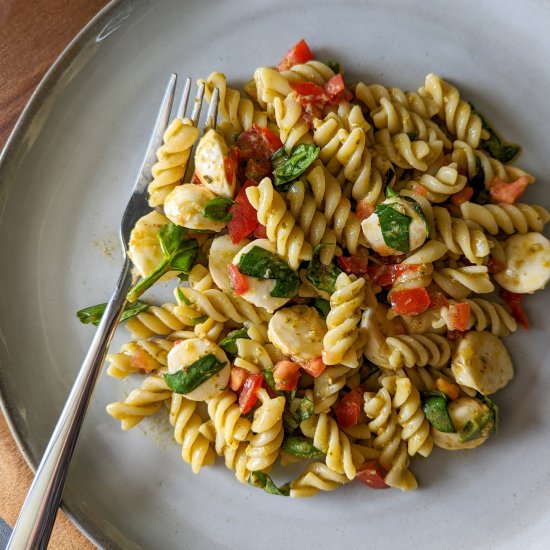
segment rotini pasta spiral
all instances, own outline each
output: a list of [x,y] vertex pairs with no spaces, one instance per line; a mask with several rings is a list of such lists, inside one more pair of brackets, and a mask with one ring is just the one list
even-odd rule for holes
[[166,339],[155,338],[150,340],[145,339],[127,343],[122,346],[120,352],[115,354],[108,354],[105,360],[109,363],[107,374],[116,378],[124,378],[130,374],[137,372],[149,372],[158,371],[166,367],[167,361],[167,354],[173,346],[173,341]]
[[398,411],[398,421],[402,428],[401,438],[407,442],[409,455],[413,456],[418,453],[422,456],[427,457],[431,453],[433,446],[430,430],[430,425],[425,416],[421,406],[421,401],[419,392],[408,377],[396,378],[396,387],[395,394],[393,398],[393,405]]
[[275,120],[280,132],[280,138],[287,152],[290,153],[293,147],[300,143],[310,143],[311,139],[308,126],[302,117],[302,107],[291,94],[283,99],[276,97],[273,102]]
[[415,179],[407,181],[399,185],[400,188],[405,188],[415,190],[417,185],[421,185],[426,191],[426,199],[432,202],[438,203],[446,201],[450,195],[457,193],[463,189],[467,183],[467,179],[463,176],[459,174],[456,163],[451,164],[439,167],[436,173],[432,175],[429,170]]
[[346,385],[346,379],[356,371],[345,366],[329,366],[314,380],[313,399],[315,413],[328,412],[337,400],[341,389]]
[[432,276],[434,281],[438,284],[441,289],[454,299],[460,300],[469,296],[471,292],[479,294],[489,293],[494,290],[494,286],[490,280],[486,266],[468,266],[457,268],[444,268],[435,270]]
[[444,367],[448,362],[451,355],[451,350],[448,342],[446,338],[434,333],[428,333],[424,334],[402,335],[391,336],[386,339],[386,345],[388,346],[389,360],[391,368],[396,369],[405,366],[409,367],[430,365],[436,367]]
[[188,276],[189,283],[193,289],[199,292],[202,292],[209,289],[213,287],[214,285],[213,279],[208,268],[207,268],[201,264],[196,264],[191,270]]
[[312,252],[311,246],[305,239],[304,231],[296,224],[296,220],[288,210],[282,197],[273,187],[270,178],[264,178],[257,187],[249,187],[246,191],[248,199],[257,212],[258,221],[266,227],[267,238],[277,245],[277,253],[282,257],[287,259],[291,269],[297,269],[301,260],[311,260]]
[[259,408],[255,410],[254,417],[251,428],[253,434],[250,438],[250,443],[245,451],[248,458],[246,467],[251,471],[269,471],[273,464],[277,459],[284,435],[282,416],[285,405],[285,398],[281,396],[271,399],[264,388],[258,390],[257,394],[261,404]]
[[397,413],[392,404],[392,397],[386,388],[382,388],[375,394],[365,394],[365,402],[364,409],[367,416],[372,419],[369,424],[370,429],[376,436],[373,443],[374,447],[380,450],[379,462],[388,472],[385,478],[385,484],[404,490],[411,490],[417,488],[417,483],[413,474],[408,470],[409,460],[406,443],[402,438],[402,429],[397,418]]
[[192,147],[199,136],[198,128],[194,127],[189,119],[183,119],[175,118],[166,130],[163,137],[163,145],[157,150],[157,163],[153,165],[152,170],[153,179],[148,188],[149,196],[149,205],[155,207],[163,204],[166,197],[183,179]]
[[541,232],[550,219],[550,214],[544,207],[537,205],[531,205],[519,203],[513,204],[490,204],[482,205],[470,202],[463,202],[460,207],[462,215],[464,219],[478,224],[490,234],[495,236],[500,230],[509,235],[516,233],[524,234],[530,231],[534,231]]
[[193,473],[198,474],[202,466],[214,464],[215,456],[214,452],[210,446],[210,441],[198,430],[202,423],[201,417],[195,411],[196,407],[196,403],[187,399],[182,395],[173,392],[170,407],[170,423],[174,428],[174,437],[177,443],[182,446],[182,456],[183,460],[191,465]]
[[264,370],[273,368],[273,362],[266,348],[260,343],[254,340],[242,339],[237,339],[236,343],[237,347],[237,356],[234,361],[234,366],[239,367],[254,373],[260,372]]
[[365,298],[365,279],[341,273],[337,277],[335,286],[336,290],[330,297],[330,311],[326,318],[328,330],[323,340],[323,360],[328,366],[341,363],[349,367],[354,367],[358,365],[356,342],[358,337],[357,326],[361,318],[361,312],[360,308]]
[[325,464],[321,462],[313,462],[305,469],[297,479],[293,480],[290,486],[290,496],[294,498],[300,498],[314,496],[320,491],[333,491],[342,485],[351,482],[345,475],[336,472],[330,468]]
[[107,413],[116,419],[121,421],[121,426],[124,431],[128,430],[135,426],[144,418],[153,414],[158,411],[162,403],[171,397],[172,392],[166,384],[163,377],[154,375],[148,377],[144,380],[139,388],[132,390],[124,402],[114,402],[106,406]]
[[130,332],[133,338],[141,339],[145,339],[155,335],[160,335],[165,336],[174,331],[180,331],[190,326],[181,318],[179,318],[176,312],[177,304],[170,303],[166,303],[161,306],[151,306],[130,319],[126,322],[126,327]]
[[290,82],[312,82],[320,86],[322,86],[335,75],[334,71],[326,64],[316,60],[312,60],[302,64],[293,65],[290,69],[281,71],[280,74],[286,78]]
[[482,128],[481,119],[476,114],[472,113],[470,105],[466,102],[460,99],[460,95],[457,89],[453,86],[434,74],[430,73],[426,77],[424,86],[418,91],[421,96],[428,97],[435,101],[439,108],[439,117],[444,121],[449,132],[473,147],[477,147],[481,138]]

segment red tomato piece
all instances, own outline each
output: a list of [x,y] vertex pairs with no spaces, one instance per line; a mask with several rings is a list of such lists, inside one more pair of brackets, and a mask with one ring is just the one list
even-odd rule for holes
[[230,373],[229,387],[234,391],[238,391],[243,385],[247,377],[250,373],[246,369],[238,367],[232,367]]
[[489,187],[489,192],[493,200],[498,203],[502,203],[511,204],[515,203],[525,190],[529,182],[527,176],[521,176],[513,182],[505,182],[498,177],[494,178]]
[[258,223],[257,226],[254,231],[254,237],[260,239],[268,238],[267,237],[266,227],[262,224]]
[[514,293],[501,289],[500,295],[509,307],[511,311],[512,315],[516,320],[524,329],[529,330],[529,321],[527,316],[523,308],[521,303],[526,295],[524,294]]
[[272,165],[270,160],[264,159],[255,159],[251,158],[246,164],[244,172],[244,176],[246,180],[250,180],[258,183],[265,177],[270,177],[272,172]]
[[488,273],[498,273],[502,271],[506,268],[506,264],[496,259],[492,256],[491,256],[487,264]]
[[449,302],[445,294],[435,285],[431,285],[426,288],[430,299],[430,308],[438,308],[442,307],[447,306]]
[[254,406],[258,400],[257,391],[262,385],[263,375],[258,373],[259,374],[249,374],[244,382],[239,398],[239,407],[242,414],[247,414]]
[[236,166],[234,163],[233,159],[230,157],[224,157],[224,170],[226,179],[229,183],[233,182]]
[[300,363],[300,367],[306,372],[315,378],[316,378],[325,370],[326,366],[321,357],[318,357],[314,359],[304,363]]
[[235,203],[230,207],[229,211],[232,215],[227,227],[233,243],[236,244],[253,233],[258,224],[256,211],[250,203],[246,194],[247,187],[258,185],[256,182],[248,180],[241,188],[235,199]]
[[269,129],[261,127],[254,123],[251,128],[240,134],[237,140],[237,146],[240,150],[241,160],[246,161],[251,159],[260,160],[268,160],[283,145],[279,138]]
[[194,184],[202,184],[202,183],[199,178],[196,172],[195,172],[192,177],[191,182]]
[[230,284],[236,295],[240,295],[247,291],[249,286],[246,278],[238,269],[234,264],[229,264],[227,267],[229,275]]
[[346,257],[347,256],[339,256],[337,259],[339,264],[344,271],[349,274],[353,274],[357,276],[363,276],[367,274],[368,268],[368,253],[363,254],[358,254]]
[[276,390],[283,391],[290,391],[296,388],[300,375],[299,370],[300,364],[290,361],[280,361],[275,364],[273,373]]
[[357,203],[355,212],[359,220],[362,221],[370,216],[374,211],[374,207],[372,204],[365,202],[361,201]]
[[376,284],[380,286],[387,286],[392,284],[404,273],[417,271],[420,269],[420,265],[414,264],[409,265],[393,264],[375,264],[368,266],[367,271],[368,278],[372,280]]
[[385,477],[387,474],[386,470],[375,460],[368,460],[361,465],[357,470],[356,474],[356,478],[363,483],[374,489],[384,489],[389,487],[385,482]]
[[451,196],[451,203],[456,206],[461,206],[459,205],[470,200],[474,193],[473,187],[466,185],[462,190],[452,195]]
[[329,98],[324,89],[312,82],[295,82],[290,84],[291,89],[297,94],[299,103],[303,104],[308,103],[326,103]]
[[288,70],[293,66],[299,64],[303,64],[313,59],[312,53],[308,45],[304,39],[302,39],[287,52],[276,68],[279,71]]
[[415,193],[419,195],[424,197],[427,196],[427,188],[422,185],[418,183],[414,183],[413,185],[413,189]]
[[449,326],[449,330],[457,330],[462,332],[467,330],[468,324],[470,317],[470,305],[466,303],[454,303],[449,306],[448,311]]
[[335,410],[338,426],[342,429],[344,429],[358,424],[364,404],[363,391],[360,389],[354,389],[346,394],[337,404]]
[[331,100],[346,88],[345,87],[342,76],[341,74],[336,74],[325,83],[324,90]]
[[414,288],[412,289],[408,289],[393,291],[390,292],[388,296],[390,300],[391,306],[395,313],[402,315],[416,315],[428,309],[430,305],[430,299],[428,293],[425,288]]

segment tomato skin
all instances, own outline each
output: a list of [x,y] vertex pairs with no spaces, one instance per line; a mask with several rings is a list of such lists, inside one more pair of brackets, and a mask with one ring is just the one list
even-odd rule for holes
[[298,96],[298,100],[301,104],[306,103],[326,102],[329,99],[323,88],[311,82],[296,82],[289,85]]
[[347,393],[337,404],[335,410],[338,425],[342,430],[358,424],[364,404],[363,392],[361,388],[355,389]]
[[449,305],[449,301],[443,292],[437,287],[431,285],[425,289],[428,293],[430,301],[430,308],[436,308],[445,307]]
[[493,273],[498,273],[502,271],[506,268],[506,264],[497,260],[492,256],[491,256],[487,264],[488,273],[495,274]]
[[254,231],[254,237],[259,239],[263,239],[267,238],[266,226],[262,224],[258,223],[257,226]]
[[249,287],[246,277],[242,274],[234,264],[229,264],[227,267],[229,275],[230,284],[236,295],[241,295],[247,291]]
[[357,470],[356,474],[356,478],[363,483],[374,489],[384,489],[389,487],[385,482],[385,477],[387,474],[386,470],[375,460],[368,460],[361,465]]
[[360,222],[364,220],[368,218],[374,211],[374,206],[371,204],[363,201],[359,201],[356,208],[355,212]]
[[235,173],[235,169],[236,167],[232,158],[228,157],[224,157],[224,170],[226,179],[229,183],[233,182]]
[[254,406],[258,400],[257,391],[262,385],[263,378],[262,374],[249,374],[244,382],[239,398],[239,407],[242,414],[247,414]]
[[449,330],[457,330],[462,332],[467,330],[468,324],[470,317],[470,305],[466,303],[456,303],[450,305],[448,309],[449,326]]
[[231,368],[229,385],[230,389],[234,391],[238,391],[243,385],[250,372],[243,368],[237,367],[233,367]]
[[430,305],[430,299],[428,293],[425,288],[415,288],[411,289],[392,291],[388,294],[393,311],[401,315],[416,315],[428,309]]
[[368,253],[366,254],[358,254],[350,256],[341,256],[337,257],[338,262],[340,266],[345,272],[349,274],[353,274],[357,276],[363,276],[367,274],[368,268]]
[[462,190],[452,195],[451,196],[451,203],[456,206],[461,206],[459,205],[470,200],[474,193],[474,189],[470,186],[466,185]]
[[527,176],[521,176],[513,182],[505,182],[497,176],[494,178],[489,187],[489,192],[493,200],[498,203],[514,204],[523,193],[528,185],[529,182]]
[[247,180],[235,198],[235,203],[230,207],[229,211],[232,215],[227,227],[230,236],[233,243],[236,244],[253,233],[258,224],[256,211],[249,201],[245,191],[248,187],[257,185],[255,181]]
[[305,39],[302,39],[287,52],[276,68],[279,71],[289,70],[292,66],[299,64],[303,64],[313,59],[313,55]]
[[420,265],[414,264],[409,265],[393,264],[374,264],[369,266],[367,272],[368,277],[376,284],[380,286],[387,286],[392,284],[403,274],[409,272],[414,272],[420,270]]
[[300,364],[290,361],[280,361],[275,364],[273,373],[275,384],[275,389],[281,391],[293,391],[297,386],[300,374],[299,371]]
[[281,140],[272,132],[268,128],[263,128],[254,123],[251,128],[240,134],[237,140],[237,146],[240,151],[240,157],[242,161],[249,161],[250,159],[261,160],[269,160],[274,153],[283,146]]
[[321,356],[304,363],[300,363],[300,367],[307,373],[311,375],[312,377],[316,378],[322,374],[326,367],[326,365],[323,361]]
[[529,321],[527,316],[521,304],[526,294],[512,293],[501,288],[500,295],[509,307],[514,318],[525,330],[529,330]]

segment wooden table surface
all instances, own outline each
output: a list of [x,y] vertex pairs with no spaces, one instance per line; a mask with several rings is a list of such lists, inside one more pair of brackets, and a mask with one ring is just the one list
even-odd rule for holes
[[[26,103],[45,72],[81,28],[106,4],[108,0],[0,0],[0,148],[2,148]],[[13,526],[33,476],[16,447],[3,417],[0,412],[0,518]],[[85,550],[96,548],[71,523],[61,512],[53,532],[49,547],[56,550],[74,549]]]

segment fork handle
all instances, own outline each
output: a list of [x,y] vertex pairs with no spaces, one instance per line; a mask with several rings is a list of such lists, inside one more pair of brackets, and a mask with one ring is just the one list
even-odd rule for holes
[[70,463],[81,429],[85,415],[104,361],[105,355],[116,328],[126,300],[126,295],[132,283],[129,260],[126,259],[114,292],[109,302],[68,398],[39,466],[7,546],[8,550],[41,550],[47,547],[61,498]]

